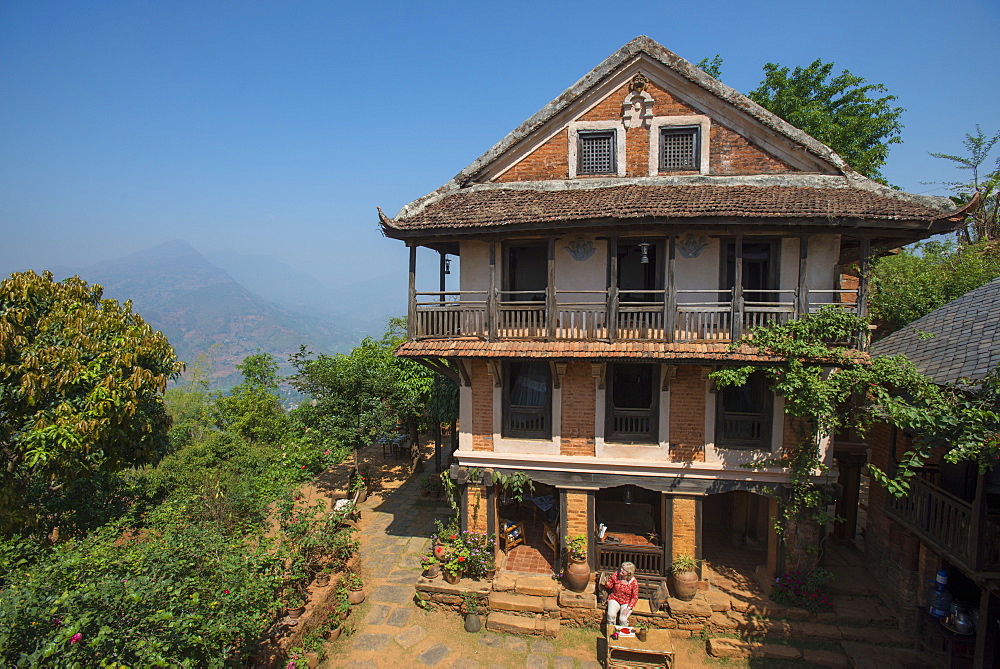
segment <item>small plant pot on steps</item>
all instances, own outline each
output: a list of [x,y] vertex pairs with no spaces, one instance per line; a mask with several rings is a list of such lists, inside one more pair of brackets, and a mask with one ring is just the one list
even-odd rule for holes
[[468,633],[475,633],[481,631],[482,624],[480,616],[475,613],[465,613],[464,628]]

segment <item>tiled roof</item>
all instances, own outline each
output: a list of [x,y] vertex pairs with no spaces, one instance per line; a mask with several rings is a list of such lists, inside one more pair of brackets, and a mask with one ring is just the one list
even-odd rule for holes
[[882,356],[903,354],[913,362],[919,370],[940,384],[955,384],[962,378],[979,381],[1000,363],[1000,277],[963,295],[871,346],[872,354]]
[[489,342],[477,339],[451,339],[447,340],[427,340],[406,342],[397,349],[396,354],[405,357],[427,357],[524,358],[571,358],[622,359],[633,358],[661,361],[693,361],[708,360],[732,362],[781,362],[781,357],[761,354],[751,347],[744,346],[732,352],[727,344],[635,342],[523,341]]
[[605,188],[540,189],[510,188],[462,189],[430,203],[412,215],[384,221],[388,227],[405,230],[476,228],[571,221],[641,220],[726,217],[844,219],[907,221],[935,221],[946,217],[942,212],[894,197],[856,188],[817,188],[790,186],[710,185],[623,185]]

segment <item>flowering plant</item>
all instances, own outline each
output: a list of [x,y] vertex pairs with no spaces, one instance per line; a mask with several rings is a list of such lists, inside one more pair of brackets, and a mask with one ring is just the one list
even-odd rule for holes
[[466,572],[469,565],[469,557],[470,553],[467,547],[464,546],[460,547],[456,547],[449,556],[448,560],[442,565],[443,569],[453,574]]
[[815,612],[832,610],[832,604],[825,586],[832,576],[828,571],[818,568],[809,573],[804,573],[800,571],[790,571],[776,578],[770,596],[772,600],[780,604],[803,608]]

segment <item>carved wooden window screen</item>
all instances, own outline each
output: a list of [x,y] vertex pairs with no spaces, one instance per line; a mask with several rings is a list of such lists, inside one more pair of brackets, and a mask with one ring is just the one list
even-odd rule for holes
[[616,133],[612,131],[586,132],[579,132],[578,163],[578,174],[614,174],[616,170]]
[[661,129],[660,171],[671,171],[698,170],[700,149],[699,144],[700,135],[698,127],[673,127]]

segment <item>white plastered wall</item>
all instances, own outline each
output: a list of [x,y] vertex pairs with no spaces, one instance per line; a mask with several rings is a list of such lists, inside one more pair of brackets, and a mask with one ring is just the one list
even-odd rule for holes
[[[718,299],[714,290],[719,286],[720,264],[720,240],[716,237],[711,237],[706,233],[693,231],[697,238],[704,234],[707,246],[696,258],[686,258],[678,250],[675,260],[674,278],[678,289],[677,304],[714,301]],[[683,290],[704,290],[713,289],[713,293],[684,293]],[[683,231],[677,238],[682,239],[688,235]]]
[[[485,242],[476,240],[469,240],[460,242],[461,271],[460,276],[460,291],[487,291],[489,287],[489,244]],[[481,296],[485,301],[485,295]]]

